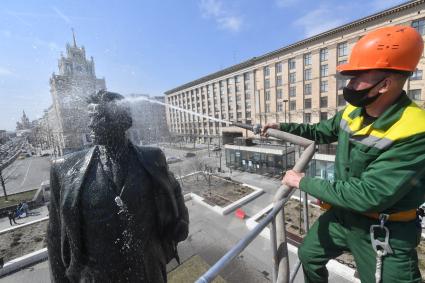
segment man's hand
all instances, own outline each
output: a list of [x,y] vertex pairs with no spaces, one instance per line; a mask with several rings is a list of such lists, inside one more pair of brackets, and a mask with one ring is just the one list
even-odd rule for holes
[[267,130],[271,128],[272,129],[279,129],[279,124],[277,123],[268,123],[262,128],[261,132],[261,136],[267,136]]
[[299,188],[299,184],[301,180],[305,175],[304,173],[299,173],[294,171],[294,170],[291,170],[287,171],[282,180],[282,184],[288,186],[288,187],[297,188],[297,189]]

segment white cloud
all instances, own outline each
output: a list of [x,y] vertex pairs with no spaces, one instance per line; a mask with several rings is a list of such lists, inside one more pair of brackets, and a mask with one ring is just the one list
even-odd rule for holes
[[231,17],[227,17],[218,19],[218,21],[223,28],[236,32],[240,30],[242,23],[242,22],[241,18],[230,16]]
[[297,19],[293,24],[296,26],[302,27],[305,33],[305,36],[309,37],[339,26],[343,24],[346,20],[343,13],[338,12],[339,8],[337,7],[331,8],[323,6],[309,12],[302,17]]
[[10,70],[4,67],[1,67],[0,65],[0,76],[6,76],[13,75],[13,72]]
[[298,0],[275,0],[275,2],[278,7],[283,7],[281,8],[288,7],[292,6],[302,1]]
[[71,22],[70,18],[63,13],[57,8],[56,7],[52,7],[52,8],[60,18],[64,20],[65,22],[69,24],[70,22],[71,24]]
[[200,0],[200,8],[203,18],[209,18],[214,19],[220,28],[234,32],[239,32],[243,24],[243,20],[241,16],[239,16],[234,12],[230,11],[228,8],[224,7],[222,0]]

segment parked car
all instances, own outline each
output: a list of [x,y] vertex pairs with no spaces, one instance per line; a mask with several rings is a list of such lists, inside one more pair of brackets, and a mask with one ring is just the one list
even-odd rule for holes
[[219,151],[222,149],[218,146],[216,146],[211,150],[214,151]]
[[175,163],[180,161],[182,160],[176,157],[170,156],[172,157],[167,157],[166,160],[167,163],[170,164]]
[[192,157],[196,156],[196,154],[192,152],[187,152],[185,155],[185,157]]

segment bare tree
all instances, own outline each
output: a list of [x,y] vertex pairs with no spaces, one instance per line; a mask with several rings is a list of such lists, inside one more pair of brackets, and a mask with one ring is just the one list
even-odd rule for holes
[[8,180],[10,179],[10,175],[9,175],[5,177],[3,175],[3,169],[0,169],[0,182],[3,189],[3,191],[5,198],[6,202],[8,200],[8,196],[6,191],[6,187],[5,185],[7,181]]

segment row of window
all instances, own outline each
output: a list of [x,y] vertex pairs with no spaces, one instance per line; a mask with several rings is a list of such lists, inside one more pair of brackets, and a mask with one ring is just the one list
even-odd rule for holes
[[[416,29],[421,35],[425,35],[425,18],[421,18],[412,22],[411,26]],[[342,42],[337,45],[337,58],[343,57],[348,55],[348,42]],[[233,78],[228,78],[227,81],[228,84],[233,84],[234,80],[237,83],[241,82],[242,78],[243,78],[245,82],[250,81],[251,73],[245,73],[245,74],[236,76]],[[324,47],[319,52],[320,62],[324,62],[328,60],[328,48]],[[312,65],[312,57],[311,53],[307,53],[303,55],[303,62],[305,67]],[[296,67],[296,62],[295,58],[290,58],[288,61],[288,69],[293,71]],[[418,70],[412,75],[411,80],[422,80],[422,70]],[[321,65],[320,76],[323,77],[328,75],[328,67],[326,63],[325,65]],[[281,73],[283,68],[283,64],[284,63],[280,62],[275,64],[276,73]],[[304,80],[311,80],[311,69],[306,69],[304,73]],[[266,66],[264,69],[264,76],[270,76],[270,67]],[[289,79],[290,83],[295,83],[295,75],[291,75]],[[282,85],[282,80],[280,76],[279,80],[277,77],[277,85]],[[346,63],[346,60],[338,60],[338,64]],[[223,87],[224,82],[219,82],[219,86]],[[248,88],[250,84],[246,84],[246,88]],[[198,94],[198,89],[196,89],[196,94]]]
[[[343,43],[338,44],[338,50],[337,55],[338,53],[338,58],[343,57],[348,55],[348,46],[347,42],[343,42]],[[311,66],[312,64],[312,57],[311,53],[307,53],[303,55],[303,59],[304,67]],[[324,62],[328,60],[328,48],[324,48],[320,49],[320,62]],[[296,66],[296,60],[295,58],[292,58],[288,59],[288,69],[291,70],[295,70]],[[283,68],[283,62],[280,62],[276,63],[275,68],[277,74],[282,72]],[[266,77],[270,76],[270,66],[265,66],[263,70],[265,78]]]

